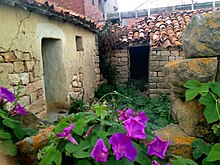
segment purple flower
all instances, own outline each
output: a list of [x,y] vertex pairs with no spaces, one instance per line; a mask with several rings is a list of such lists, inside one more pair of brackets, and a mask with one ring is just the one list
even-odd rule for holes
[[3,87],[0,87],[0,103],[4,102],[3,101],[3,99],[5,99],[10,102],[14,102],[15,101],[15,97],[13,93],[7,89]]
[[162,165],[159,163],[155,160],[153,160],[151,165]]
[[128,159],[132,162],[134,161],[137,155],[137,151],[133,145],[132,143],[132,139],[127,136],[126,134],[122,133],[119,132],[119,133],[114,134],[110,137],[109,144],[111,144],[115,155],[116,155],[116,160],[120,160],[123,156],[124,157]]
[[133,117],[129,117],[129,119],[127,119],[127,120],[123,122],[125,128],[128,133],[128,136],[132,138],[141,139],[145,139],[146,137],[145,130],[144,130],[146,126],[142,123],[138,121],[134,118]]
[[68,139],[68,140],[74,144],[78,144],[74,138],[72,136],[71,132],[74,126],[74,124],[70,124],[70,126],[65,128],[64,128],[62,133],[58,133],[57,136],[57,137],[62,138]]
[[108,150],[105,144],[104,143],[103,139],[101,138],[99,138],[96,143],[90,155],[90,156],[96,160],[96,162],[101,162],[105,163],[107,161],[108,151]]
[[146,125],[146,123],[151,119],[147,117],[144,111],[144,110],[141,112],[137,112],[137,116],[134,118],[137,120],[145,125]]
[[11,114],[11,116],[20,115],[26,115],[27,113],[26,109],[19,104],[17,103],[15,107],[11,110],[10,110],[9,114]]
[[119,120],[125,120],[129,118],[131,116],[135,117],[134,116],[134,112],[132,108],[128,108],[127,110],[122,110],[124,111],[117,110],[118,114],[120,115]]
[[169,141],[165,141],[161,139],[157,136],[156,136],[154,140],[148,144],[148,153],[149,155],[153,155],[157,156],[162,159],[164,159],[165,154],[167,149],[170,142]]

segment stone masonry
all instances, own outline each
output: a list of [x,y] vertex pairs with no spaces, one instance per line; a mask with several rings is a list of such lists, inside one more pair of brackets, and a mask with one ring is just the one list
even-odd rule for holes
[[[149,66],[146,62],[146,70],[148,66],[149,68],[149,85],[148,83],[149,94],[152,98],[162,93],[170,94],[170,90],[167,84],[165,83],[164,78],[164,73],[163,69],[165,64],[170,61],[183,59],[183,53],[181,49],[163,50],[160,49],[156,50],[154,49],[150,51]],[[120,50],[114,50],[111,54],[111,60],[112,64],[116,66],[118,71],[117,80],[118,83],[123,83],[127,81],[128,81],[130,73],[129,68],[129,59],[128,50],[126,49],[122,49]]]
[[[18,92],[18,88],[20,88],[19,92],[19,99],[18,103],[19,103],[23,106],[29,111],[30,111],[40,118],[42,118],[46,117],[46,106],[45,101],[44,86],[42,78],[42,73],[39,64],[40,66],[40,61],[36,60],[32,55],[30,52],[24,52],[19,50],[13,51],[5,50],[1,48],[0,49],[0,85],[9,88],[12,92],[16,94]],[[20,87],[19,85],[20,82]]]

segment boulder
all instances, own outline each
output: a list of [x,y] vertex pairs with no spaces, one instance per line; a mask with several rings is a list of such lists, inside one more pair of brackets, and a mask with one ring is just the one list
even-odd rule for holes
[[28,165],[38,165],[39,163],[38,159],[37,158],[37,154],[39,151],[40,150],[48,144],[49,140],[49,136],[53,133],[52,131],[54,128],[54,126],[51,126],[44,129],[40,130],[38,134],[34,136],[28,137],[24,139],[23,140],[16,143],[16,144],[18,148],[18,152],[19,156],[21,159],[23,163],[23,164]]
[[215,140],[212,138],[215,137],[212,130],[210,125],[207,122],[203,114],[205,107],[205,106],[201,104],[195,99],[187,102],[184,100],[180,98],[172,98],[171,96],[171,114],[174,119],[179,123],[179,127],[185,131],[188,135],[205,139],[209,141],[211,140]]
[[180,97],[183,97],[185,92],[185,87],[184,89],[183,84],[187,81],[191,79],[195,79],[200,81],[201,82],[215,81],[215,79],[217,72],[217,66],[218,62],[217,58],[198,58],[194,59],[189,59],[177,60],[169,62],[164,66],[165,80],[165,81],[170,87],[172,92],[173,92],[180,95]]
[[183,35],[183,49],[185,56],[185,58],[200,57],[215,57],[220,56],[220,27],[220,16],[219,12],[211,12],[213,13],[208,13],[200,15],[195,15],[191,20],[186,29],[184,34]]
[[190,147],[191,143],[195,140],[195,137],[188,136],[178,125],[174,124],[171,124],[163,128],[157,130],[152,133],[164,140],[169,140],[170,142],[170,144],[167,150],[167,155],[173,154],[176,155],[182,156],[183,158],[187,158],[192,159],[192,148]]

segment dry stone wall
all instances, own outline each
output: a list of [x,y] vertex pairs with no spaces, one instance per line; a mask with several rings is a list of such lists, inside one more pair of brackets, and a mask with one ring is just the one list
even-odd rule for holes
[[[146,70],[148,67],[149,73],[149,88],[148,86],[149,92],[150,97],[154,97],[162,93],[170,94],[170,90],[167,84],[165,83],[164,78],[164,73],[163,69],[165,64],[170,61],[183,59],[183,54],[181,49],[165,50],[156,50],[154,49],[150,51],[149,63],[150,64],[146,63]],[[111,54],[111,60],[112,64],[116,66],[118,71],[117,80],[118,83],[123,83],[127,81],[128,81],[130,74],[129,68],[130,70],[129,54],[127,48],[124,49],[118,50],[114,50]]]
[[[17,91],[19,87],[20,91],[19,96],[19,100],[18,102],[28,110],[35,114],[37,116],[41,118],[45,118],[46,116],[46,106],[45,101],[44,86],[42,78],[42,72],[40,68],[40,61],[36,60],[32,55],[30,52],[24,52],[17,50],[13,51],[5,50],[2,48],[0,48],[0,86],[3,86],[8,88],[14,93],[18,92]],[[20,87],[19,85],[20,82]]]

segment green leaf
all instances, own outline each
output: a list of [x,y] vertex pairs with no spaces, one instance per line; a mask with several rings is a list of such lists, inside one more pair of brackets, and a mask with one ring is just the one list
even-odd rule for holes
[[[217,132],[220,131],[220,124],[216,124],[212,125],[211,129],[212,129],[214,134],[215,134],[219,133]],[[217,134],[217,136],[218,136],[218,135]]]
[[40,162],[40,165],[54,165],[55,162],[56,165],[60,165],[62,161],[62,155],[60,151],[53,146],[52,145],[47,148],[48,149],[45,156],[44,156]]
[[133,165],[133,163],[129,160],[127,158],[123,158],[117,161],[115,157],[116,156],[112,156],[105,164],[106,165]]
[[136,156],[135,162],[137,162],[141,164],[141,165],[144,164],[149,164],[150,165],[152,163],[151,159],[147,156],[145,151],[144,148],[141,147],[140,144],[138,144],[134,142],[133,143],[133,144],[135,147],[138,153],[137,158]]
[[200,95],[204,96],[209,92],[209,88],[207,84],[205,83],[201,83],[197,80],[188,80],[183,86],[187,88],[188,88],[185,93],[186,101],[188,101],[194,99],[197,95],[202,94]]
[[3,155],[16,156],[17,154],[17,148],[15,144],[13,144],[13,141],[8,139],[9,140],[0,140],[0,156],[1,154]]
[[204,113],[204,115],[206,119],[209,124],[219,120],[217,111],[217,109],[220,114],[220,106],[218,102],[217,102],[212,94],[209,93],[205,96],[201,96],[201,98],[199,100],[200,103],[205,105],[206,107]]
[[65,147],[66,151],[73,154],[73,156],[77,158],[81,158],[90,157],[90,153],[86,152],[85,150],[86,150],[91,147],[91,144],[89,140],[84,140],[86,141],[82,141],[77,145],[75,145],[70,142],[67,143]]
[[102,118],[100,119],[104,119],[107,115],[108,113],[107,112],[107,108],[106,107],[99,104],[95,104],[94,106],[93,104],[93,108],[95,111],[97,116],[100,117]]
[[85,129],[86,124],[84,120],[85,119],[79,119],[78,121],[74,123],[74,125],[73,132],[80,136],[82,136],[82,135],[84,131],[84,127]]
[[19,125],[21,125],[21,123],[19,121],[11,119],[12,118],[6,118],[3,120],[3,124],[8,127],[13,129]]
[[188,159],[184,159],[180,156],[178,156],[172,155],[177,159],[171,162],[172,165],[199,165],[197,163],[192,160]]
[[0,130],[0,138],[5,139],[11,139],[11,136],[9,132],[5,132],[4,130]]
[[93,165],[87,160],[79,160],[77,164],[78,165]]
[[2,110],[0,110],[0,117],[4,119],[8,117],[7,116],[6,113]]
[[63,129],[69,126],[70,124],[68,122],[62,121],[58,123],[54,129],[55,134],[63,131]]
[[191,147],[195,148],[193,151],[193,156],[195,159],[199,159],[203,154],[208,155],[209,151],[211,150],[212,146],[211,144],[207,143],[201,139],[199,138],[196,139],[196,140],[192,142]]
[[204,160],[203,158],[202,165],[219,165],[220,163],[220,161],[210,162],[207,161],[207,156]]
[[38,132],[34,129],[30,128],[24,128],[20,125],[16,127],[13,131],[17,138],[21,140],[22,139],[26,136],[26,135],[31,136],[37,133]]
[[220,160],[220,143],[215,143],[217,144],[214,144],[212,148],[211,149],[211,150],[208,155],[207,157],[207,161],[209,162],[213,162],[219,160]]
[[220,83],[218,82],[208,82],[207,84],[211,89],[213,93],[215,93],[219,98],[220,96]]
[[124,126],[121,124],[116,124],[116,123],[111,126],[113,127],[109,127],[108,132],[109,134],[113,134],[119,132],[125,133],[126,132]]
[[109,135],[111,135],[107,132],[103,131],[99,131],[97,132],[96,132],[98,137],[101,138],[105,138]]

